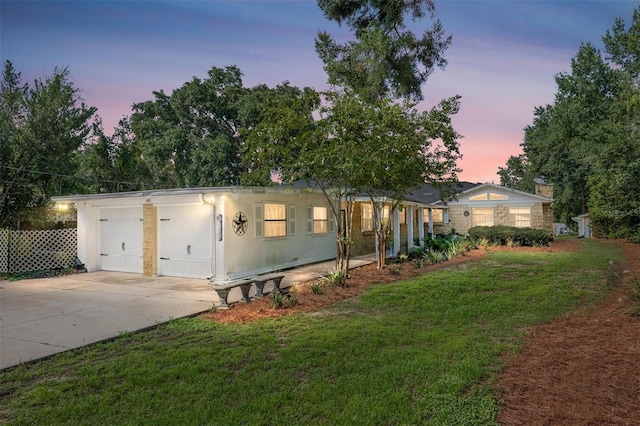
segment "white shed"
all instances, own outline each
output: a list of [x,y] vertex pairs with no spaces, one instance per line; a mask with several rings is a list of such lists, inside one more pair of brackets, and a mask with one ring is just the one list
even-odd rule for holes
[[572,218],[572,220],[578,224],[578,237],[591,238],[591,224],[588,212]]
[[77,211],[78,235],[78,257],[85,265],[88,271],[106,270],[140,273],[147,276],[161,275],[210,279],[221,282],[334,258],[336,252],[334,224],[330,208],[323,194],[315,190],[278,187],[227,187],[178,189],[53,197],[55,203],[71,203]]

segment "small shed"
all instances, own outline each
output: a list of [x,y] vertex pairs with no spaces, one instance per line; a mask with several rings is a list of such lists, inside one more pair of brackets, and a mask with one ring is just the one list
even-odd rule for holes
[[578,237],[591,238],[591,224],[588,212],[572,218],[572,220],[578,224]]

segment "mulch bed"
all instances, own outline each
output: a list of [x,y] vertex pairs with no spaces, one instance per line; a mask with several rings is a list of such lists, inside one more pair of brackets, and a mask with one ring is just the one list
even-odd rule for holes
[[[518,355],[505,360],[506,365],[497,384],[497,389],[502,401],[498,417],[500,424],[508,425],[640,425],[640,318],[620,313],[631,304],[623,288],[615,288],[605,301],[583,312],[559,318],[532,330],[527,342]],[[351,270],[347,288],[323,286],[323,294],[317,295],[311,292],[311,282],[298,284],[294,292],[299,301],[298,305],[285,309],[273,309],[271,296],[246,304],[233,304],[230,309],[204,314],[210,320],[227,323],[252,321],[261,318],[288,315],[301,311],[314,311],[340,300],[356,296],[373,284],[394,282],[441,268],[477,260],[485,256],[487,250],[477,249],[446,262],[417,269],[410,261],[399,265],[398,274],[392,274],[387,270],[378,271],[373,264]],[[491,248],[490,252],[512,250],[530,252],[548,251],[553,252],[578,250],[580,245],[578,240],[563,240],[553,242],[550,247]],[[617,241],[613,241],[623,247],[626,260],[624,267],[628,272],[627,277],[640,275],[640,245]]]
[[[502,425],[640,425],[640,318],[621,313],[630,306],[629,294],[622,288],[615,288],[606,300],[588,311],[557,319],[534,330],[527,344],[515,358],[509,359],[497,385],[503,401],[498,419]],[[628,270],[627,279],[634,274],[640,278],[640,245],[617,241],[623,248],[626,261],[623,269]]]

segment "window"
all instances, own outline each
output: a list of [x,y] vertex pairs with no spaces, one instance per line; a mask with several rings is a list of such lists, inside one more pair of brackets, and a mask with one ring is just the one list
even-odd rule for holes
[[444,223],[444,209],[433,209],[432,215],[434,224],[435,223]]
[[407,210],[406,206],[405,208],[399,211],[399,223],[402,224],[406,224]]
[[[432,215],[433,223],[444,223],[444,209],[432,209]],[[427,223],[429,222],[429,209],[425,208],[423,212],[424,218],[424,222]]]
[[309,214],[308,221],[308,232],[314,234],[325,234],[329,232],[328,225],[328,211],[327,207],[321,207],[315,206],[308,209]]
[[472,226],[494,226],[493,208],[472,208]]
[[491,192],[489,195],[489,199],[492,200],[508,200],[509,198],[507,195],[495,193]]
[[264,237],[283,237],[287,235],[286,204],[270,204],[264,203]]
[[518,227],[531,227],[531,207],[510,207],[509,210],[509,222],[511,226]]
[[371,204],[364,204],[364,202],[361,206],[361,231],[373,231],[373,208]]
[[390,219],[390,207],[388,206],[383,206],[382,216],[382,220],[385,221]]
[[474,196],[472,196],[468,199],[471,201],[478,201],[487,200],[488,198],[486,193],[482,193]]
[[491,192],[488,193],[483,193],[469,197],[470,202],[471,201],[475,201],[496,200],[500,200],[504,201],[509,199],[508,195]]

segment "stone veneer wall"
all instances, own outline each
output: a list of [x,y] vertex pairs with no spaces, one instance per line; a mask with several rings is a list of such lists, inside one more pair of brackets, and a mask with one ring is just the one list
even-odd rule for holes
[[[436,235],[450,232],[453,228],[457,234],[466,235],[472,226],[472,207],[468,205],[457,205],[449,207],[449,218],[450,222],[440,227],[434,224],[434,231]],[[531,228],[538,229],[544,229],[551,233],[553,232],[553,212],[551,206],[537,203],[531,206]],[[502,225],[511,226],[509,219],[509,204],[498,204],[493,207],[494,213],[494,225]],[[464,216],[464,211],[469,211],[469,216]],[[445,231],[447,232],[440,232],[440,230]]]
[[157,207],[150,204],[143,204],[143,276],[153,276],[157,275]]
[[352,236],[353,244],[351,248],[351,256],[358,256],[368,254],[375,253],[375,233],[372,231],[361,232],[361,207],[362,203],[354,203],[353,220]]

